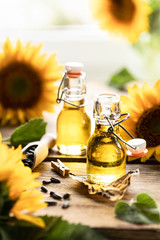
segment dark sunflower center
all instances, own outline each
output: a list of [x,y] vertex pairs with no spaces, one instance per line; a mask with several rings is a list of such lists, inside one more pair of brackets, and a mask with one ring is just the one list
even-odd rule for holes
[[137,137],[145,139],[147,143],[147,147],[155,147],[159,145],[160,145],[160,105],[159,105],[144,112],[142,116],[140,117],[138,122],[136,126],[136,133]]
[[0,100],[4,108],[13,108],[15,109],[20,108],[24,108],[22,109],[33,107],[39,100],[42,90],[42,81],[37,71],[33,69],[30,65],[24,62],[12,62],[12,63],[8,65],[0,71]]
[[125,23],[130,22],[131,22],[135,13],[135,6],[132,0],[111,0],[110,3],[110,9],[112,13],[117,20]]

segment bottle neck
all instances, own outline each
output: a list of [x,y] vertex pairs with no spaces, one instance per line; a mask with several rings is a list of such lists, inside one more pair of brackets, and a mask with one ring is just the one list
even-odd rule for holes
[[[84,95],[75,97],[74,95],[74,98],[71,96],[68,97],[66,94],[64,100],[68,102],[64,102],[64,108],[68,108],[79,109],[84,110],[85,108],[85,99]],[[74,106],[75,105],[77,106]],[[81,106],[82,105],[84,106]]]
[[[95,126],[95,133],[102,132],[108,133],[108,130],[111,126],[107,124],[108,125],[99,123],[99,121],[96,121]],[[119,126],[117,125],[115,126],[114,127],[114,132],[117,133],[119,132]]]

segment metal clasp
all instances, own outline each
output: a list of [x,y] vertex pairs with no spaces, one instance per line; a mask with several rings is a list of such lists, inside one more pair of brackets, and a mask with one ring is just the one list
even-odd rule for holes
[[67,101],[67,100],[63,98],[64,94],[68,89],[66,86],[65,88],[61,90],[62,86],[62,85],[65,81],[66,79],[67,81],[67,74],[70,73],[66,71],[63,77],[59,86],[58,91],[56,102],[58,103],[62,103],[60,102],[62,101],[76,107],[83,107],[87,104],[86,103],[84,98],[84,103],[79,105],[77,104],[71,103],[73,102]]
[[129,118],[130,114],[128,113],[124,113],[122,114],[121,115],[121,116],[125,116],[126,114],[126,117],[125,117],[119,121],[114,124],[112,124],[112,123],[108,117],[106,115],[104,116],[107,120],[110,126],[108,129],[108,132],[113,134],[114,135],[121,141],[125,144],[129,146],[131,148],[135,150],[136,150],[136,147],[135,147],[131,145],[125,141],[114,132],[114,126],[119,125],[130,137],[134,139],[134,137],[119,123],[121,123]]

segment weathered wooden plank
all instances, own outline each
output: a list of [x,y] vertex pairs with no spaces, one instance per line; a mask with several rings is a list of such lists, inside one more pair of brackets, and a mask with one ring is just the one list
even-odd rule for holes
[[133,230],[119,229],[115,231],[115,229],[99,229],[95,228],[95,230],[96,230],[102,234],[109,237],[110,239],[115,240],[148,240],[160,240],[160,231],[158,230],[143,230],[141,229],[137,230]]
[[[85,175],[85,155],[82,159],[80,158],[74,158],[74,162],[66,162],[69,161],[73,161],[73,158],[65,160],[65,156],[61,155],[55,155],[55,152],[51,152],[49,156],[48,160],[39,165],[35,170],[41,172],[41,176],[39,177],[39,181],[42,181],[44,179],[48,179],[53,176],[61,179],[61,184],[52,184],[46,187],[50,190],[63,194],[67,192],[71,194],[70,203],[70,207],[66,209],[61,209],[62,201],[56,201],[58,202],[57,206],[49,207],[37,212],[37,214],[45,214],[57,216],[61,216],[65,219],[73,223],[81,223],[89,226],[101,232],[106,235],[112,239],[123,240],[160,240],[160,225],[155,224],[151,225],[136,225],[121,221],[115,217],[114,210],[115,202],[110,202],[100,196],[92,196],[88,194],[86,186],[73,180],[70,178],[63,178],[56,173],[51,169],[49,160],[53,160],[59,158],[71,169],[71,172],[77,175]],[[139,168],[140,170],[140,175],[132,177],[131,185],[125,195],[123,199],[128,201],[136,198],[137,193],[145,192],[151,195],[156,201],[160,210],[160,165],[150,164],[137,164],[137,161],[132,164],[127,164],[127,170]],[[4,128],[2,132],[3,137],[7,137],[11,134],[8,133],[8,128]],[[44,194],[46,199],[50,199],[49,194]],[[9,128],[10,132],[12,132],[12,128]]]
[[[62,201],[58,201],[57,206],[52,207],[48,207],[40,211],[36,214],[46,214],[50,215],[61,216],[65,219],[73,223],[81,223],[97,229],[111,236],[116,238],[117,234],[120,234],[121,237],[116,239],[138,239],[138,238],[134,238],[135,234],[132,238],[124,238],[129,235],[125,235],[123,238],[123,234],[126,230],[126,232],[131,233],[138,232],[138,236],[140,232],[145,233],[145,237],[139,239],[151,239],[149,238],[151,231],[155,236],[157,238],[151,238],[154,239],[158,239],[156,234],[160,234],[160,225],[156,224],[148,225],[138,225],[124,222],[116,218],[114,212],[114,208],[115,202],[110,202],[106,199],[100,196],[96,195],[89,195],[87,189],[83,184],[73,180],[70,177],[64,178],[60,176],[52,170],[50,166],[50,162],[45,161],[41,165],[35,169],[41,172],[41,176],[39,177],[39,181],[52,177],[56,177],[61,180],[61,184],[50,184],[48,187],[50,191],[54,191],[59,193],[63,195],[67,192],[71,194],[70,203],[70,207],[66,209],[61,209]],[[156,201],[159,208],[160,208],[160,179],[159,175],[160,171],[160,165],[148,165],[138,164],[140,165],[132,164],[127,164],[127,171],[133,169],[139,168],[140,171],[140,175],[132,177],[131,181],[131,185],[125,195],[123,199],[128,201],[136,198],[137,193],[145,192],[151,195]],[[69,167],[72,173],[78,175],[85,175],[85,163],[74,163],[68,162],[64,164]],[[44,194],[47,199],[50,199],[49,194]]]
[[80,156],[76,155],[76,156],[67,155],[69,156],[63,154],[59,154],[57,150],[54,148],[50,150],[48,158],[47,158],[48,160],[57,161],[57,159],[60,159],[61,161],[68,162],[86,162],[86,155]]

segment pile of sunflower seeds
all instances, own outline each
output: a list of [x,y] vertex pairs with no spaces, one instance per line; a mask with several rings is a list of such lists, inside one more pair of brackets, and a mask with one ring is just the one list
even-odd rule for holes
[[36,149],[38,145],[33,145],[28,148],[27,149],[24,153],[26,156],[27,157],[23,158],[22,163],[23,161],[24,165],[29,167],[32,168],[34,163],[34,155],[35,149]]
[[[47,185],[51,183],[61,183],[61,181],[59,179],[51,177],[49,181],[47,180],[43,180],[42,183],[43,185],[41,187],[41,191],[45,193],[48,193],[48,191],[51,198],[53,198],[55,200],[63,200],[62,204],[62,208],[64,209],[68,208],[70,204],[69,200],[70,198],[70,194],[68,193],[64,193],[66,194],[62,195],[56,192],[51,191],[49,192],[49,191],[47,187],[44,185]],[[47,206],[55,206],[57,205],[57,201],[49,200],[44,201],[49,205]]]

